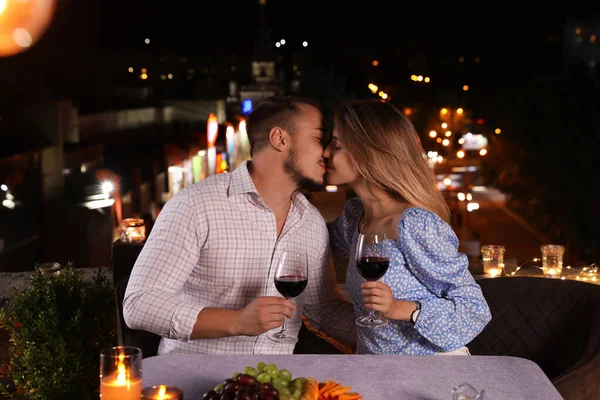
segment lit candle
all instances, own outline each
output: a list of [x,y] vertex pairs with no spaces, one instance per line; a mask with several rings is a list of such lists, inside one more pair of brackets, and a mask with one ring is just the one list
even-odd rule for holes
[[120,240],[124,242],[131,242],[135,243],[142,242],[146,239],[145,233],[145,229],[144,220],[140,218],[128,218],[121,221],[121,227]]
[[139,400],[140,398],[142,386],[142,378],[131,378],[130,373],[123,362],[125,355],[120,355],[116,374],[110,375],[101,379],[101,391],[100,398],[103,400]]
[[548,268],[544,270],[546,276],[551,277],[555,277],[561,274],[560,273],[557,268]]
[[501,275],[502,273],[502,269],[500,268],[491,268],[488,270],[488,274],[492,277],[497,277]]
[[128,234],[129,238],[133,241],[139,240],[142,236],[135,228],[128,228]]
[[141,399],[146,400],[183,400],[183,394],[182,390],[176,387],[164,385],[160,385],[156,386],[148,387],[143,389],[141,395]]

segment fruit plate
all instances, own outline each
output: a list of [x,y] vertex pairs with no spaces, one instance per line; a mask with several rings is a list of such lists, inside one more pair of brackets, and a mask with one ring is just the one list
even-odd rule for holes
[[351,386],[345,386],[341,383],[330,380],[319,382],[314,378],[307,378],[303,386],[302,393],[300,400],[363,400],[362,396],[359,393],[353,392]]
[[234,400],[364,400],[359,394],[352,391],[350,387],[331,380],[319,382],[314,377],[293,377],[291,372],[286,369],[280,369],[277,365],[260,362],[255,366],[246,366],[242,372],[236,372],[230,377],[217,384],[213,389],[203,395],[202,400],[221,400],[225,399]]

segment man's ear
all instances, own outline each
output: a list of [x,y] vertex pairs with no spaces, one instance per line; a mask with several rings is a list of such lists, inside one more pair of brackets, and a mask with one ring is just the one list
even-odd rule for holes
[[275,127],[271,129],[269,135],[269,139],[272,146],[276,149],[283,152],[285,148],[289,142],[289,135],[287,131],[279,127]]

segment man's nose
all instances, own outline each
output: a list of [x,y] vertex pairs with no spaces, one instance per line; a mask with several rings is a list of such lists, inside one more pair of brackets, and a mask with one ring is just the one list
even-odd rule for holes
[[327,159],[330,158],[331,155],[330,146],[329,146],[325,148],[323,152],[323,157]]

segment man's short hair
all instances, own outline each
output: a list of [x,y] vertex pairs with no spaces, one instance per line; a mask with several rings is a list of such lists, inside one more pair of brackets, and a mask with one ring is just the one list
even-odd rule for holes
[[312,98],[292,96],[273,96],[264,100],[247,116],[246,123],[246,128],[251,148],[251,156],[268,147],[269,143],[269,133],[273,127],[279,127],[293,134],[295,127],[295,118],[299,113],[298,104],[309,104],[321,110],[320,104]]

